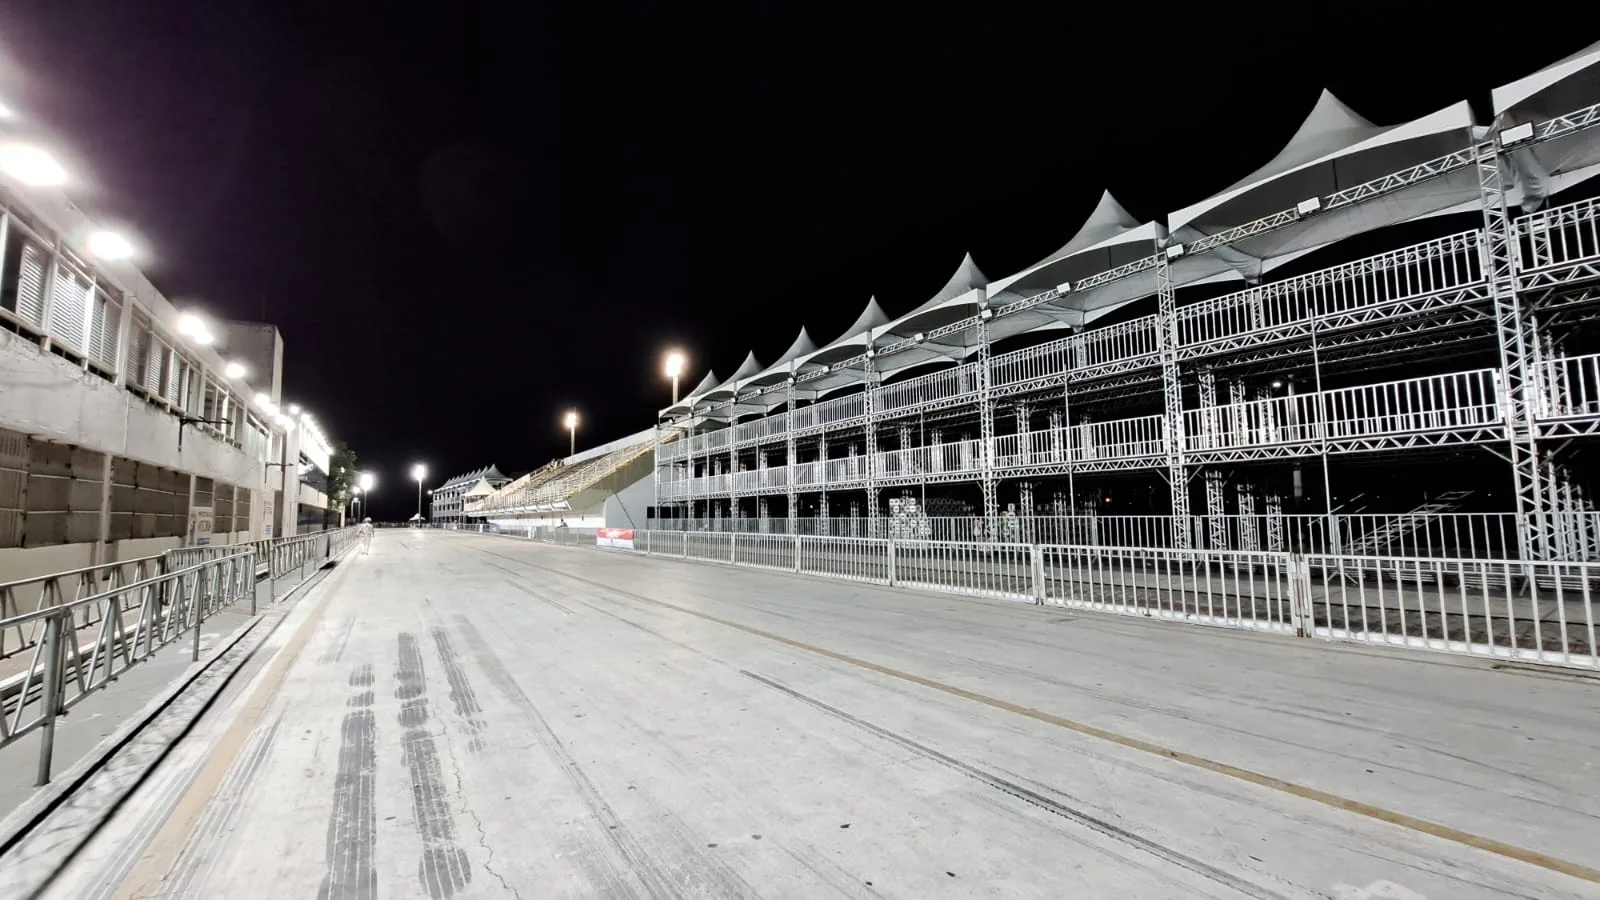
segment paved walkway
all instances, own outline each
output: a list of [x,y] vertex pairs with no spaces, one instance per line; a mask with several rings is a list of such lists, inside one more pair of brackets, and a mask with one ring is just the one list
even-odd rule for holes
[[105,840],[144,854],[119,868],[87,858],[54,884],[54,897],[844,897],[1381,898],[1600,897],[1599,681],[1496,671],[1477,663],[850,584],[492,537],[423,532],[381,532],[370,557],[354,557],[305,597],[280,654],[216,722],[193,776],[156,799],[136,794],[121,819],[162,802],[163,827],[109,828]]

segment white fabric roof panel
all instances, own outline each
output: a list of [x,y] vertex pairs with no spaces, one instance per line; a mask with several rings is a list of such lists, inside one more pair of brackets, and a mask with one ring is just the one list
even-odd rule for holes
[[883,328],[877,329],[876,333],[910,334],[923,329],[927,322],[960,318],[959,314],[952,317],[947,313],[941,316],[930,315],[941,311],[968,306],[976,307],[983,298],[982,294],[973,294],[988,284],[988,277],[978,268],[970,253],[965,255],[955,271],[944,286],[928,300]]
[[[1372,125],[1325,90],[1294,136],[1271,161],[1222,192],[1170,214],[1168,222],[1175,240],[1185,244],[1297,206],[1301,201],[1323,197],[1461,150],[1475,137],[1469,104],[1462,102],[1416,120],[1389,127]],[[1249,281],[1311,249],[1386,226],[1427,216],[1477,196],[1476,174],[1467,168],[1335,210],[1314,212],[1298,222],[1240,240],[1219,251],[1176,260],[1171,269],[1176,285],[1190,284],[1233,270]]]
[[[1600,102],[1600,41],[1566,58],[1492,92],[1497,127],[1504,129],[1517,125],[1546,121]],[[1510,147],[1511,172],[1517,189],[1514,199],[1527,212],[1539,208],[1547,198],[1565,188],[1600,173],[1600,129],[1590,128],[1530,147]]]
[[[809,372],[826,365],[856,356],[866,348],[876,330],[890,321],[873,296],[855,320],[838,338],[816,351],[794,361],[797,372]],[[852,371],[829,373],[805,383],[802,393],[810,394],[860,382],[861,370],[857,368]]]
[[734,374],[706,394],[704,399],[710,401],[727,398],[734,394],[740,382],[761,372],[763,368],[751,350]]
[[708,393],[717,387],[720,382],[714,371],[710,370],[696,386],[675,405],[668,407],[663,413],[669,415],[685,415],[691,413],[695,405]]
[[796,338],[777,360],[764,371],[753,377],[746,380],[745,385],[762,386],[784,380],[790,372],[792,364],[804,357],[816,352],[817,348],[806,328],[802,327]]
[[1068,282],[1074,282],[1152,254],[1155,240],[1162,235],[1159,224],[1137,222],[1108,191],[1104,191],[1092,213],[1074,235],[1060,248],[1043,259],[1019,272],[988,285],[986,290],[991,299],[1006,292],[1023,298]]

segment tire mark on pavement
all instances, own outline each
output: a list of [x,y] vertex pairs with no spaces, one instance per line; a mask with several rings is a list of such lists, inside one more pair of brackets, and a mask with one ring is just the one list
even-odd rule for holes
[[167,880],[172,884],[168,896],[179,898],[213,896],[206,886],[208,877],[225,855],[225,838],[233,829],[248,804],[256,778],[274,746],[285,712],[280,711],[267,727],[251,736],[252,745],[244,753],[241,765],[231,771],[216,795],[222,802],[213,804],[197,823],[196,833],[214,836],[219,839],[190,844],[174,866]]
[[1029,804],[1067,819],[1118,842],[1126,844],[1241,894],[1261,900],[1282,900],[1282,896],[1202,861],[1104,820],[1068,806],[997,775],[963,762],[904,736],[888,730],[794,690],[776,681],[742,669],[740,674],[826,714],[857,727],[933,761],[940,763]]
[[456,714],[464,720],[469,738],[467,745],[469,751],[475,752],[482,749],[483,742],[480,736],[484,723],[480,716],[482,708],[476,696],[474,688],[449,639],[447,631],[442,628],[433,628],[431,633],[450,687],[450,697]]
[[355,625],[355,617],[351,616],[346,619],[337,640],[321,654],[317,661],[324,664],[338,661],[342,658]]
[[[554,599],[531,588],[524,581],[525,575],[505,566],[486,560],[480,560],[485,564],[506,573],[510,577],[503,579],[508,585],[569,615],[575,615],[574,611]],[[512,559],[491,552],[470,548],[486,556],[491,556],[503,559]]]
[[424,662],[416,636],[402,632],[398,637],[399,655],[395,696],[402,701],[399,721],[403,728],[401,740],[403,760],[410,773],[415,824],[423,843],[423,855],[418,868],[419,879],[430,897],[439,900],[450,897],[464,889],[472,879],[467,854],[455,844],[455,823],[447,801],[439,757],[433,736],[425,727],[428,716]]
[[686,606],[682,606],[539,563],[522,561],[523,565],[660,608],[664,608],[840,662],[1087,736],[1354,814],[1590,882],[1600,883],[1600,868],[1551,856],[1545,853],[1276,777],[1074,720],[806,642]]
[[[346,703],[352,709],[344,717],[341,728],[341,742],[334,785],[334,802],[327,835],[327,871],[318,894],[320,900],[375,900],[377,893],[374,859],[376,846],[376,734],[372,690],[357,690]],[[349,675],[349,685],[354,688],[368,688],[374,681],[371,664],[361,664]]]
[[607,882],[604,896],[643,896],[653,898],[680,897],[682,893],[673,881],[647,853],[606,801],[551,728],[537,707],[521,688],[466,615],[456,614],[456,621],[468,647],[491,682],[527,719],[542,747],[573,786],[615,851],[626,864],[636,883],[617,872],[590,873]]

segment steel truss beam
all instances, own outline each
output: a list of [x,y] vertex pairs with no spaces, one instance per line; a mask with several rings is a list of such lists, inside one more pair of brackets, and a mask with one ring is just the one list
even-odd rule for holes
[[[1498,424],[1423,432],[1411,432],[1392,435],[1351,438],[1328,438],[1326,446],[1329,455],[1370,453],[1386,451],[1496,443],[1504,442],[1504,428]],[[1212,450],[1190,451],[1188,458],[1191,463],[1208,465],[1320,456],[1323,446],[1319,438],[1288,443]]]
[[979,348],[978,353],[978,394],[980,437],[980,486],[985,522],[984,535],[992,540],[997,531],[999,516],[995,467],[995,443],[994,400],[992,394],[992,363],[987,324],[991,314],[985,308],[977,319]]
[[1531,427],[1530,400],[1537,396],[1537,388],[1528,382],[1537,378],[1537,364],[1538,334],[1531,316],[1525,316],[1521,303],[1516,267],[1517,248],[1510,220],[1501,166],[1501,151],[1496,138],[1478,144],[1475,149],[1484,223],[1484,269],[1490,284],[1495,313],[1496,337],[1500,356],[1505,425],[1503,435],[1507,445],[1518,517],[1519,541],[1523,560],[1548,560],[1551,549],[1545,522],[1548,510],[1542,485],[1539,447]]
[[[1158,303],[1157,322],[1162,374],[1164,420],[1167,456],[1167,471],[1171,493],[1171,511],[1175,523],[1188,523],[1190,512],[1188,476],[1185,455],[1184,422],[1181,385],[1177,354],[1178,334],[1175,294],[1168,257],[1164,251],[1158,250],[1156,270]],[[1175,524],[1172,537],[1174,549],[1189,549],[1190,537],[1186,524]]]
[[864,387],[863,396],[865,447],[866,456],[865,465],[865,479],[867,495],[867,512],[870,520],[868,537],[878,537],[879,503],[877,479],[877,469],[879,464],[877,435],[878,423],[875,418],[874,402],[877,392],[877,375],[874,359],[875,354],[870,349],[862,358]]

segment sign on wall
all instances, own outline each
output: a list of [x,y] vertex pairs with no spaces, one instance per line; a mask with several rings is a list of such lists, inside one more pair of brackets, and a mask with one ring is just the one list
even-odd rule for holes
[[273,537],[274,533],[274,505],[272,499],[265,499],[263,503],[263,537],[269,539]]
[[634,550],[634,529],[612,528],[598,528],[596,534],[597,546]]
[[214,530],[214,507],[193,507],[190,512],[188,544],[192,546],[205,546],[211,543]]

